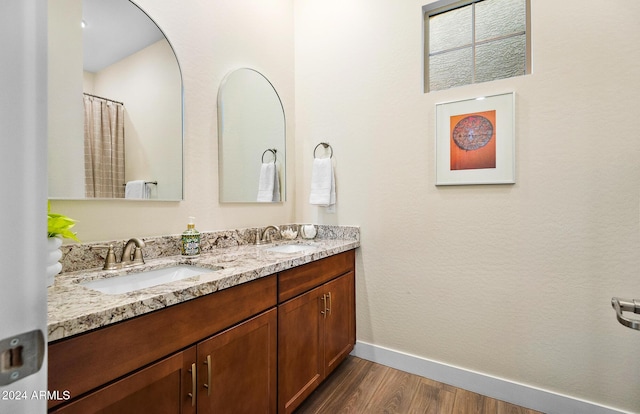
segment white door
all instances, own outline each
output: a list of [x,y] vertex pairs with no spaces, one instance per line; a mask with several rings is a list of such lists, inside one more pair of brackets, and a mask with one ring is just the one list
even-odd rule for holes
[[46,57],[47,49],[46,26],[47,1],[41,0],[1,0],[0,5],[0,345],[0,378],[8,384],[0,385],[0,413],[34,414],[46,412],[47,371],[45,357],[42,366],[33,375],[26,372],[37,356],[31,354],[36,338],[25,333],[42,331],[45,346],[47,315],[45,266],[46,258],[47,141],[47,80]]

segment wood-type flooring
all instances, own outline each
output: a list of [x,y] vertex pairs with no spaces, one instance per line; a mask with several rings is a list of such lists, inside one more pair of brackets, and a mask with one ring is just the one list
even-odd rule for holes
[[296,410],[294,414],[375,414],[379,413],[394,414],[538,414],[542,413],[521,407],[448,385],[359,358],[350,355],[323,384]]

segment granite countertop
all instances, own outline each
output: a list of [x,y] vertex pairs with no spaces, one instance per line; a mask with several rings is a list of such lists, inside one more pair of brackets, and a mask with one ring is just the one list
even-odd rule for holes
[[[172,256],[148,259],[144,265],[115,271],[104,271],[99,269],[75,271],[61,274],[56,277],[54,285],[48,288],[48,341],[51,342],[163,308],[263,277],[288,269],[359,247],[359,239],[316,239],[311,241],[298,239],[291,242],[279,242],[258,246],[247,244],[230,247],[218,248],[195,257]],[[194,265],[205,268],[203,274],[178,281],[121,294],[105,294],[80,285],[84,281],[176,265],[177,264]],[[291,253],[272,252],[265,250],[275,245],[301,243],[313,246],[314,250]]]

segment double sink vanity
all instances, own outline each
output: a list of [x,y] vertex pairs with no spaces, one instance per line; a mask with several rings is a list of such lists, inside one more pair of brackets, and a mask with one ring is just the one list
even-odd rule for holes
[[[267,229],[245,229],[201,233],[199,257],[180,256],[180,235],[62,246],[62,272],[48,290],[48,389],[63,398],[48,401],[49,413],[291,413],[352,350],[355,340],[355,249],[359,247],[359,228],[344,226],[318,226],[316,238],[284,241],[278,235],[273,243],[255,244]],[[57,104],[49,106],[49,122],[48,197],[55,200],[140,198],[140,194],[127,194],[126,182],[143,181],[144,194],[137,202],[184,200],[183,80],[175,49],[155,22],[155,18],[130,0],[86,0],[55,5],[49,9],[49,94]],[[217,104],[220,203],[284,202],[287,196],[287,123],[281,98],[269,78],[251,68],[237,68],[229,72],[220,83]],[[68,139],[90,135],[96,142],[113,138],[84,125],[85,116],[78,105],[80,92],[84,92],[83,104],[93,109],[99,101],[112,107],[126,106],[126,154],[136,156],[124,164],[110,160],[124,158],[90,152],[91,162],[68,154],[84,154],[84,139]],[[106,53],[106,43],[130,47],[142,27],[158,36],[151,45],[141,43],[134,55],[96,66],[82,52],[82,45]],[[272,200],[257,200],[261,167],[272,162],[280,191]],[[86,182],[113,180],[103,171],[117,171],[118,178],[103,193]],[[127,42],[105,42],[93,33],[122,34]],[[286,80],[290,73],[279,64],[267,71]],[[79,17],[93,26],[88,32],[76,30]],[[275,26],[273,35],[280,40],[282,29]],[[150,122],[149,114],[160,114]],[[157,99],[149,99],[150,90]]]
[[49,401],[49,412],[61,413],[113,412],[194,413],[292,413],[352,350],[355,342],[355,250],[359,245],[359,229],[355,227],[319,226],[317,239],[276,240],[269,244],[255,245],[250,242],[252,230],[203,233],[201,256],[182,257],[176,252],[178,236],[145,239],[145,264],[120,270],[99,270],[98,260],[104,260],[105,251],[98,244],[66,247],[63,272],[49,290],[49,373],[48,388],[71,398]]

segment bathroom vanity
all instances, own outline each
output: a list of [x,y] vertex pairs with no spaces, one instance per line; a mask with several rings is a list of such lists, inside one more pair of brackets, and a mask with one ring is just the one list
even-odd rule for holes
[[[73,290],[77,296],[83,293],[92,297],[86,304],[96,303],[95,315],[77,315],[76,321],[50,323],[50,337],[64,336],[49,343],[49,390],[69,391],[70,400],[49,401],[49,412],[61,413],[113,412],[194,413],[224,412],[233,413],[291,413],[352,350],[355,342],[355,248],[360,244],[355,240],[320,240],[308,244],[314,249],[291,253],[281,253],[252,245],[219,250],[196,259],[201,265],[218,266],[219,270],[202,276],[122,295],[107,295],[91,291],[77,282],[81,272],[74,272],[56,282],[50,293],[50,303],[60,303],[56,295]],[[114,302],[112,324],[101,309],[109,299]],[[125,313],[128,305],[133,315],[121,317],[116,313]],[[91,325],[91,319],[100,326],[84,329]],[[174,304],[176,298],[185,299]]]

